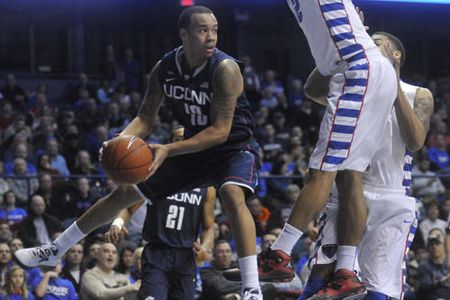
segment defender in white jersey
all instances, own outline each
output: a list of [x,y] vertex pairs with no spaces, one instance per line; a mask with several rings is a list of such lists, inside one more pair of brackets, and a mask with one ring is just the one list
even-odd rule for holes
[[[334,280],[339,281],[345,293],[365,293],[364,285],[357,280],[353,267],[359,243],[366,223],[367,215],[362,186],[364,172],[378,149],[392,109],[397,92],[396,74],[392,65],[381,53],[367,33],[351,0],[288,0],[288,5],[295,16],[306,37],[319,73],[324,76],[329,76],[329,92],[326,100],[328,104],[320,129],[319,138],[309,164],[310,171],[304,187],[281,234],[272,246],[258,256],[259,274],[260,281],[273,281],[293,278],[294,271],[290,264],[290,255],[293,247],[314,217],[326,204],[335,180],[340,197],[339,230],[339,258]],[[233,280],[239,273],[235,271],[224,273],[227,278]]]
[[[433,101],[431,93],[426,89],[410,85],[399,80],[399,90],[392,116],[388,121],[388,125],[380,143],[382,147],[376,152],[370,165],[364,176],[364,194],[368,209],[368,219],[364,235],[361,242],[358,260],[361,280],[365,282],[369,292],[366,299],[386,299],[390,298],[401,299],[405,280],[405,257],[412,241],[417,227],[417,221],[415,216],[416,206],[415,199],[408,196],[411,181],[412,159],[412,152],[421,148],[425,140],[431,114],[433,110]],[[329,286],[319,292],[320,287],[324,285],[326,278],[330,276],[336,259],[337,239],[336,233],[338,205],[338,191],[334,188],[321,220],[321,228],[318,236],[316,249],[309,263],[314,264],[310,278],[301,299],[325,299],[333,288]],[[394,65],[398,71],[401,64],[405,57],[403,45],[397,38],[387,33],[380,32],[374,34],[373,38],[377,45],[381,47],[387,56],[394,61]],[[313,98],[321,96],[319,91]]]

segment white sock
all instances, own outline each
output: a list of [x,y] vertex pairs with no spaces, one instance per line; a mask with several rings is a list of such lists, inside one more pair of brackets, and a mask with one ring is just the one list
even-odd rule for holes
[[276,240],[272,245],[270,248],[273,250],[281,250],[286,253],[286,254],[291,255],[292,249],[297,242],[299,238],[303,235],[302,231],[287,223],[286,222],[282,231]]
[[238,259],[240,270],[241,271],[242,285],[241,287],[242,291],[247,288],[252,288],[260,289],[259,282],[257,262],[257,258],[256,254],[251,256],[243,257]]
[[58,248],[58,255],[61,256],[71,247],[86,236],[86,234],[81,231],[78,227],[75,221],[74,223],[67,228],[54,242],[55,244]]
[[358,248],[355,246],[338,246],[337,251],[337,261],[336,265],[335,270],[336,271],[340,269],[346,269],[344,270],[354,271],[354,268],[358,252]]

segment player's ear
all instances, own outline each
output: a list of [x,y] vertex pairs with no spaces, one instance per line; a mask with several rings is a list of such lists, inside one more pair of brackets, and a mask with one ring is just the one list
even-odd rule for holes
[[184,28],[180,28],[179,31],[180,38],[183,43],[187,38],[187,30]]
[[399,50],[395,50],[393,53],[394,57],[400,61],[401,59],[402,54],[401,53]]

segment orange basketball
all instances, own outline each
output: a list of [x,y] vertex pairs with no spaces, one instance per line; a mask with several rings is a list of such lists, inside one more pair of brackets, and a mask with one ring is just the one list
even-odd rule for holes
[[110,140],[103,149],[102,156],[102,164],[109,177],[119,184],[135,184],[144,180],[148,175],[148,170],[153,161],[153,157],[152,152],[145,141],[138,137],[132,136],[120,136]]

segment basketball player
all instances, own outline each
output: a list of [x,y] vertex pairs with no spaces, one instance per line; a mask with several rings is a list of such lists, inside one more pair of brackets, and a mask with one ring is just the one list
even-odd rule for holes
[[[402,299],[406,273],[405,258],[417,227],[417,220],[415,216],[416,202],[414,198],[408,196],[411,181],[412,159],[412,151],[416,151],[423,147],[429,125],[430,118],[433,111],[433,98],[430,90],[407,84],[398,79],[399,88],[391,120],[383,138],[380,142],[383,146],[375,155],[368,170],[364,175],[364,193],[368,208],[368,220],[358,256],[361,280],[366,283],[368,294],[365,299]],[[336,287],[324,285],[332,273],[336,260],[336,234],[338,203],[337,191],[334,189],[325,210],[315,252],[310,259],[314,264],[307,284],[300,299],[329,299]],[[405,60],[405,49],[400,40],[389,33],[377,32],[372,37],[375,43],[392,62],[399,76],[401,67]],[[323,102],[327,90],[319,87],[328,86],[330,80],[313,71],[308,80],[309,85],[305,88],[309,97],[318,102]]]
[[242,64],[223,52],[216,48],[218,25],[216,18],[211,10],[202,6],[193,6],[184,10],[179,17],[178,24],[182,46],[166,54],[154,67],[148,77],[148,87],[138,114],[120,134],[145,138],[151,131],[163,98],[171,109],[176,120],[185,127],[186,140],[164,145],[150,145],[156,154],[149,171],[150,175],[149,179],[136,185],[120,185],[111,194],[101,199],[85,213],[58,238],[52,243],[40,247],[22,250],[15,253],[16,260],[23,265],[30,267],[40,264],[51,265],[72,245],[99,226],[108,222],[123,209],[130,206],[141,199],[161,199],[180,191],[192,189],[201,186],[215,186],[228,214],[237,245],[240,266],[243,274],[242,293],[245,299],[262,299],[258,278],[256,251],[256,238],[254,222],[245,203],[245,198],[254,192],[257,181],[257,172],[258,161],[252,140],[253,118],[243,91]]
[[[330,77],[329,92],[327,96],[328,105],[320,129],[319,138],[315,149],[310,158],[309,167],[310,172],[303,189],[281,234],[270,248],[258,255],[259,277],[262,281],[285,280],[293,277],[294,271],[290,263],[290,256],[293,246],[306,230],[309,223],[326,204],[335,181],[339,192],[340,200],[338,223],[338,258],[332,282],[341,287],[338,292],[342,294],[355,293],[366,293],[364,286],[357,278],[353,270],[358,248],[366,223],[367,211],[363,194],[363,174],[380,145],[397,93],[396,74],[390,62],[383,56],[366,31],[351,0],[320,0],[316,1],[296,0],[288,0],[288,5],[295,16],[307,39],[318,70],[322,75]],[[236,270],[226,274],[227,278],[238,280],[240,273]]]
[[[196,266],[194,258],[206,257],[213,247],[214,241],[214,210],[216,195],[215,188],[200,188],[187,192],[174,194],[163,199],[154,199],[148,206],[142,235],[144,240],[148,242],[145,247],[142,258],[142,283],[139,293],[139,299],[150,297],[163,300],[168,299],[193,299],[195,295],[195,284]],[[145,201],[141,201],[126,209],[124,209],[114,221],[106,235],[111,242],[118,243],[123,235],[128,233],[125,226],[133,215],[142,205]],[[173,132],[171,142],[184,140],[184,127],[178,127]],[[201,243],[196,242],[200,229],[200,223],[202,228]]]

